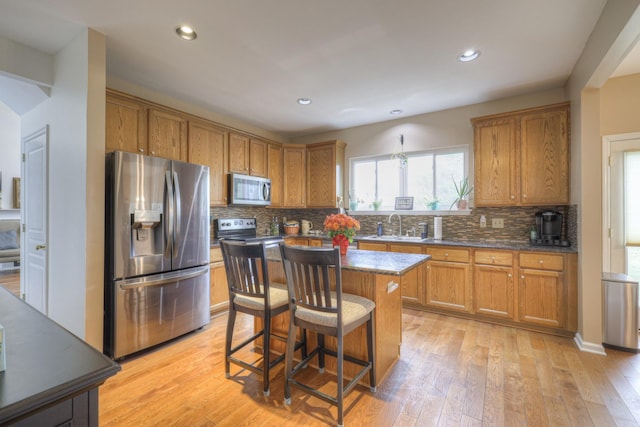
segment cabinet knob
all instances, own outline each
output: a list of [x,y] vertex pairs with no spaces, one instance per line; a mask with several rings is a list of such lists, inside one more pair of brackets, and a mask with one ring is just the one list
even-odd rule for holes
[[527,198],[527,195],[525,194],[522,195],[523,198]]
[[142,148],[137,149],[139,150],[139,152],[143,153],[144,151],[144,149]]
[[444,256],[447,257],[450,255],[447,253],[445,253]]
[[156,154],[155,151],[151,151],[151,155],[155,155]]
[[544,261],[542,259],[538,261],[540,262],[538,263],[543,264]]
[[523,275],[522,274],[521,279],[525,279],[525,276]]
[[515,196],[513,195],[510,196],[511,199],[515,199]]
[[495,256],[493,256],[491,258],[493,263],[494,261],[495,263]]
[[508,278],[512,278],[512,274],[510,272],[508,275]]

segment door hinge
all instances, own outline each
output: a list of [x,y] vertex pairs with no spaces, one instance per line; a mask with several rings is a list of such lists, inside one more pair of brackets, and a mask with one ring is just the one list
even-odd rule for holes
[[26,154],[24,153],[22,153],[22,162],[25,162],[26,160]]
[[21,296],[22,299],[26,301],[26,294],[24,293],[22,293]]
[[26,224],[23,223],[22,226],[22,232],[25,232],[26,230]]
[[612,237],[612,233],[611,228],[608,228],[608,237],[610,238]]
[[611,156],[608,156],[608,166],[611,167],[612,165]]

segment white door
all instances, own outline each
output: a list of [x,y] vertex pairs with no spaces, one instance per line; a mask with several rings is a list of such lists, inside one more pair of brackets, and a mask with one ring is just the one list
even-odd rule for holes
[[605,159],[609,159],[606,169],[603,199],[604,205],[603,214],[605,235],[603,252],[605,257],[603,265],[604,271],[617,273],[637,275],[640,258],[640,248],[626,245],[625,220],[625,206],[629,204],[630,200],[625,200],[625,176],[629,177],[632,172],[625,164],[625,153],[640,151],[640,134],[605,137],[605,151],[608,145],[608,153],[605,153]]
[[24,300],[43,313],[47,315],[48,273],[47,264],[48,260],[47,249],[48,231],[47,233],[48,214],[48,125],[40,130],[24,138],[22,142],[21,204],[22,210],[22,238],[21,242],[23,250],[21,264],[21,293]]

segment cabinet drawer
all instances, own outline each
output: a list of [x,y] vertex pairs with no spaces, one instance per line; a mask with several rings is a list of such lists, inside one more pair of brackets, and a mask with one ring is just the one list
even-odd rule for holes
[[210,263],[221,262],[223,261],[221,250],[218,246],[217,248],[211,248],[210,251]]
[[521,268],[525,268],[561,271],[564,269],[564,257],[561,255],[531,253],[530,253],[521,253],[519,257],[520,265]]
[[427,254],[431,255],[433,260],[441,261],[460,262],[469,262],[469,250],[464,249],[446,248],[427,248]]
[[475,263],[478,264],[494,265],[509,266],[513,266],[513,253],[509,252],[490,251],[482,250],[475,250]]

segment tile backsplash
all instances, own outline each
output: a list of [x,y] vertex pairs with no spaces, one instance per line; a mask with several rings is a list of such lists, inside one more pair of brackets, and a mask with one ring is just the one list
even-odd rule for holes
[[[443,239],[452,240],[505,240],[524,243],[529,241],[530,231],[535,223],[535,213],[542,210],[554,210],[563,214],[563,239],[569,240],[573,247],[577,247],[577,204],[566,206],[473,208],[469,215],[443,215]],[[324,220],[327,215],[338,212],[338,209],[282,209],[258,207],[211,207],[211,218],[219,218],[256,217],[258,224],[258,232],[265,233],[273,217],[277,216],[282,223],[283,218],[312,221],[315,229],[322,229]],[[389,215],[376,215],[372,211],[371,215],[356,215],[361,224],[360,235],[376,234],[378,222],[382,222],[384,234],[398,234],[398,220],[396,216],[388,223]],[[402,213],[402,226],[403,234],[415,228],[417,236],[421,231],[420,223],[427,223],[429,227],[429,237],[433,237],[433,218],[438,215],[417,215]],[[504,228],[491,228],[493,218],[504,220]],[[483,214],[488,224],[486,228],[480,228],[480,219]]]

